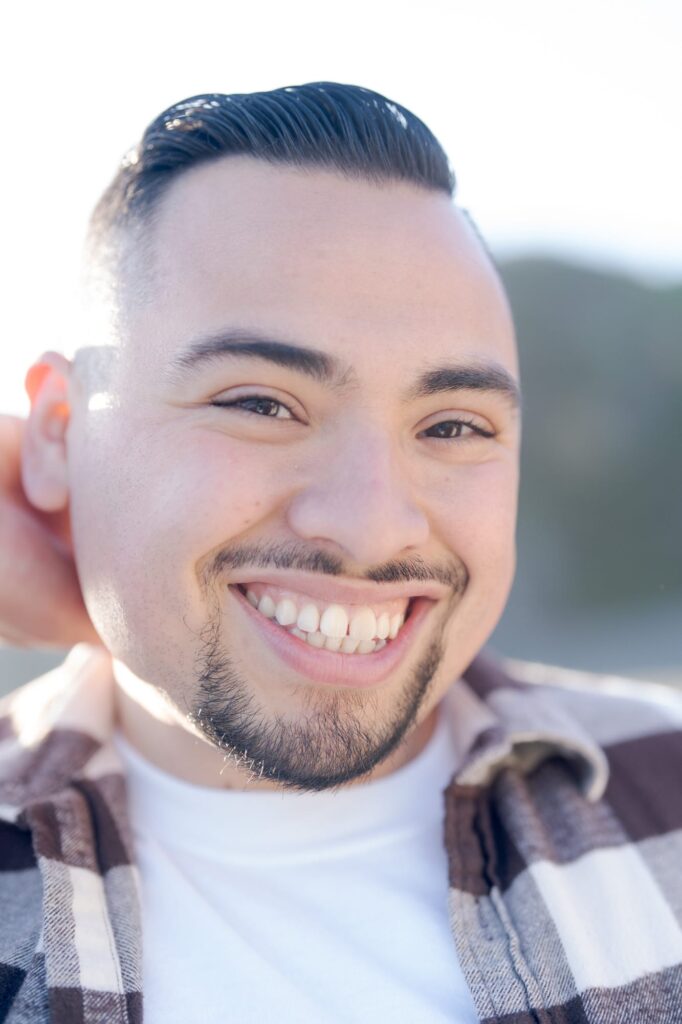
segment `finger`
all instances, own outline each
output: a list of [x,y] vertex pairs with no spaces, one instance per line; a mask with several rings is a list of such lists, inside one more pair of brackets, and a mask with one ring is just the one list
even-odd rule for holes
[[22,492],[20,471],[21,455],[21,448],[25,421],[17,417],[0,414],[0,488],[7,493],[16,494]]

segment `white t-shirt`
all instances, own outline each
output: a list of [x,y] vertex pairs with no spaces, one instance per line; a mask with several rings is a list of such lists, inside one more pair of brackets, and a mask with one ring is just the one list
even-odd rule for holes
[[459,965],[447,918],[447,865],[442,836],[443,792],[455,769],[455,751],[448,718],[442,713],[430,742],[418,757],[386,778],[328,793],[229,791],[186,784],[154,767],[118,735],[115,739],[127,772],[131,816],[142,885],[145,1021],[149,1024],[361,1024],[475,1024],[478,1020]]

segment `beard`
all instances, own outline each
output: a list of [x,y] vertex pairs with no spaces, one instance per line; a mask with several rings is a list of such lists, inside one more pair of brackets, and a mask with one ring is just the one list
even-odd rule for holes
[[343,570],[342,562],[326,554],[305,551],[298,545],[282,547],[262,548],[251,546],[223,549],[206,568],[202,586],[212,611],[201,634],[195,672],[194,700],[188,709],[190,721],[206,738],[253,779],[267,779],[292,790],[311,791],[333,789],[364,777],[395,751],[417,723],[420,709],[427,703],[433,678],[444,657],[444,635],[449,616],[469,585],[468,571],[459,560],[446,567],[429,567],[419,557],[393,563],[365,573],[363,578],[381,582],[437,579],[453,588],[451,601],[424,654],[391,699],[389,712],[382,712],[377,693],[354,689],[297,687],[294,696],[300,698],[301,712],[293,720],[262,707],[239,663],[224,646],[221,633],[222,614],[215,587],[225,568],[235,569],[243,565],[288,567],[339,575]]
[[365,776],[396,750],[415,725],[421,708],[427,701],[432,680],[443,657],[443,626],[391,703],[391,715],[378,722],[379,704],[376,695],[365,691],[298,688],[303,711],[294,721],[267,711],[254,696],[248,680],[240,671],[236,662],[222,646],[219,621],[211,620],[203,632],[201,650],[197,661],[198,683],[189,718],[208,740],[254,779],[268,779],[286,788],[302,791],[318,791],[336,788]]

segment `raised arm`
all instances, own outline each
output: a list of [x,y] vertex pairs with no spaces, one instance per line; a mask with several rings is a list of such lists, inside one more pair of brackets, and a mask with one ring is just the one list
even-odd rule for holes
[[23,646],[47,646],[68,647],[80,641],[100,642],[84,606],[75,567],[69,551],[68,539],[68,516],[63,513],[46,514],[38,511],[29,504],[22,488],[20,466],[24,420],[0,414],[0,641]]

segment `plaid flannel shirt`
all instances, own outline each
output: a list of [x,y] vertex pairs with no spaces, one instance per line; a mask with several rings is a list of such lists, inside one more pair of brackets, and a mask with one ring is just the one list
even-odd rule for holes
[[[529,666],[507,667],[479,657],[450,693],[459,767],[444,794],[444,835],[450,871],[449,914],[456,949],[481,1022],[492,1024],[677,1024],[682,1018],[682,697],[668,689]],[[0,708],[0,1021],[31,1024],[140,1024],[143,1019],[139,894],[121,764],[112,743],[113,689],[109,658],[103,651],[81,645],[56,670],[7,696]]]

